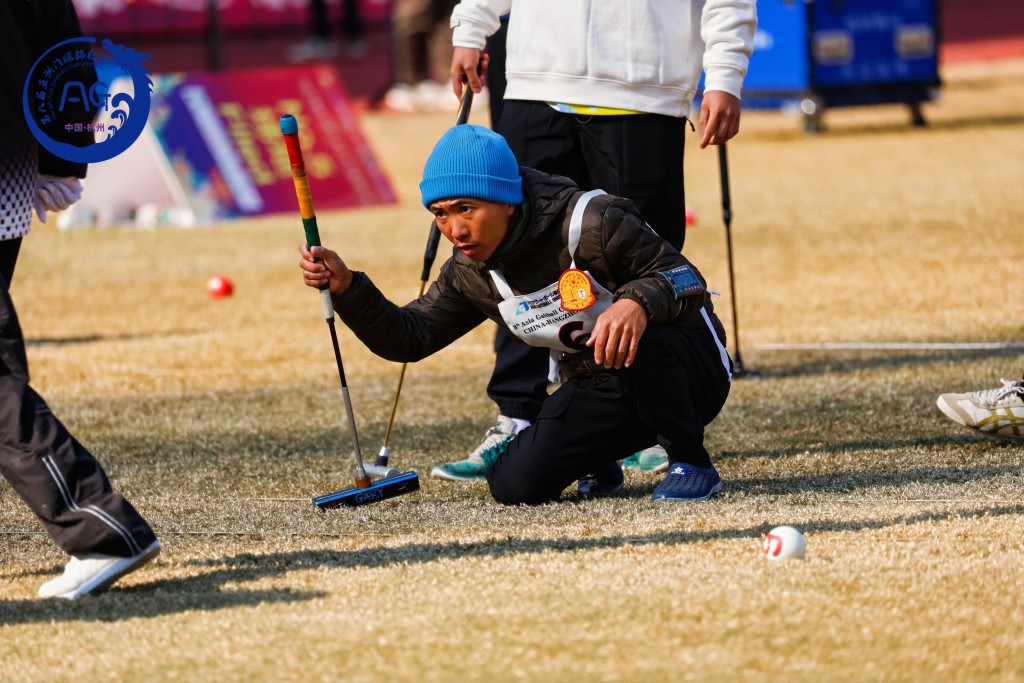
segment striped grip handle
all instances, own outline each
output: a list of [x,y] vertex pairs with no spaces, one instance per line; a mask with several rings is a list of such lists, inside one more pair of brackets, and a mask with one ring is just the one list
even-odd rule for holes
[[280,117],[280,126],[287,150],[294,184],[307,244],[310,247],[321,245],[315,213],[298,134],[298,122],[292,114],[285,114]]

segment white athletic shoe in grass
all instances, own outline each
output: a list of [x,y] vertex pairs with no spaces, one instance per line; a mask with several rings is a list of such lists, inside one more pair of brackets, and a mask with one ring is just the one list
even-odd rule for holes
[[1012,382],[1002,378],[1002,387],[994,389],[977,391],[963,394],[951,393],[941,395],[937,400],[937,406],[946,416],[960,424],[989,435],[1018,438],[1024,439],[1024,380]]
[[158,555],[161,549],[160,541],[155,541],[146,548],[132,557],[120,557],[98,554],[93,554],[71,558],[61,575],[43,584],[38,591],[39,597],[73,600],[87,594],[102,592],[123,576],[138,569]]
[[485,478],[500,455],[504,453],[514,436],[516,429],[515,423],[512,419],[499,415],[496,425],[487,431],[483,442],[464,460],[435,467],[430,472],[432,478],[460,481],[467,481]]

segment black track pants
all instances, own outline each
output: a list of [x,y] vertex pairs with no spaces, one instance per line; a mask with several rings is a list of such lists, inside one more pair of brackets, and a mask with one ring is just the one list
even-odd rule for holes
[[685,119],[655,114],[587,117],[558,112],[544,102],[505,100],[497,130],[507,141],[519,164],[548,173],[569,177],[584,190],[597,189],[632,200],[651,227],[677,249],[682,250],[685,237],[684,146],[687,123]]
[[498,406],[501,415],[532,421],[536,418],[547,396],[550,351],[546,348],[533,347],[513,336],[503,327],[497,326],[494,342],[495,363],[487,388],[488,395]]
[[623,458],[656,442],[665,447],[671,462],[685,462],[704,467],[711,463],[703,442],[704,428],[719,413],[729,392],[728,358],[723,356],[712,330],[705,326],[656,325],[645,330],[634,365],[606,379],[583,378],[569,380],[545,401],[535,422],[519,433],[496,463],[488,481],[492,495],[498,502],[535,504],[556,500],[567,486],[600,465]]
[[28,384],[28,371],[22,334],[5,282],[0,283],[0,472],[41,521],[49,534],[62,549],[72,555],[99,553],[117,556],[133,556],[156,540],[152,529],[128,501],[112,490],[104,470],[91,454],[70,435],[62,423],[52,414],[44,400]]

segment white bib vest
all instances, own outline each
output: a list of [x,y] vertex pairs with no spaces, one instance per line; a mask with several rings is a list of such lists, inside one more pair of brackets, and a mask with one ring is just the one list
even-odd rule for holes
[[[518,296],[513,293],[503,275],[498,270],[488,270],[490,275],[503,299],[499,304],[499,312],[513,335],[532,346],[552,349],[553,361],[557,352],[568,353],[579,353],[586,349],[585,343],[596,324],[597,317],[615,301],[613,295],[586,273],[597,301],[584,310],[572,311],[563,309],[557,282],[533,293]],[[593,190],[580,197],[573,211],[570,221],[568,240],[571,268],[575,268],[575,252],[580,240],[584,210],[593,197],[604,194],[603,190]]]

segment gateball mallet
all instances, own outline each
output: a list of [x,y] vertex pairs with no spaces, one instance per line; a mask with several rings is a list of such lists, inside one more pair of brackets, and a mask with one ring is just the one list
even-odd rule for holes
[[[379,501],[419,490],[419,477],[415,472],[397,473],[374,482],[367,472],[362,459],[353,411],[342,360],[335,324],[335,317],[329,289],[325,284],[320,291],[325,317],[329,328],[340,380],[346,414],[352,437],[356,466],[354,487],[313,498],[313,502],[320,510],[346,506],[356,506]],[[281,117],[280,126],[287,150],[307,244],[310,248],[321,245],[314,208],[298,135],[298,123],[293,115],[287,114]]]
[[727,245],[728,275],[729,281],[733,323],[733,334],[735,350],[735,356],[733,360],[732,374],[734,378],[760,378],[760,373],[756,370],[744,368],[739,340],[737,310],[733,271],[731,228],[732,217],[726,144],[721,142],[718,146],[723,215]]
[[[407,367],[408,363],[403,363],[400,371],[400,375],[383,445],[373,466],[368,466],[373,471],[388,467],[390,438],[398,406]],[[423,296],[430,277],[430,271],[436,256],[440,238],[440,230],[432,220],[424,255],[420,283],[419,296]],[[457,114],[456,125],[466,124],[473,100],[473,92],[466,84]]]

